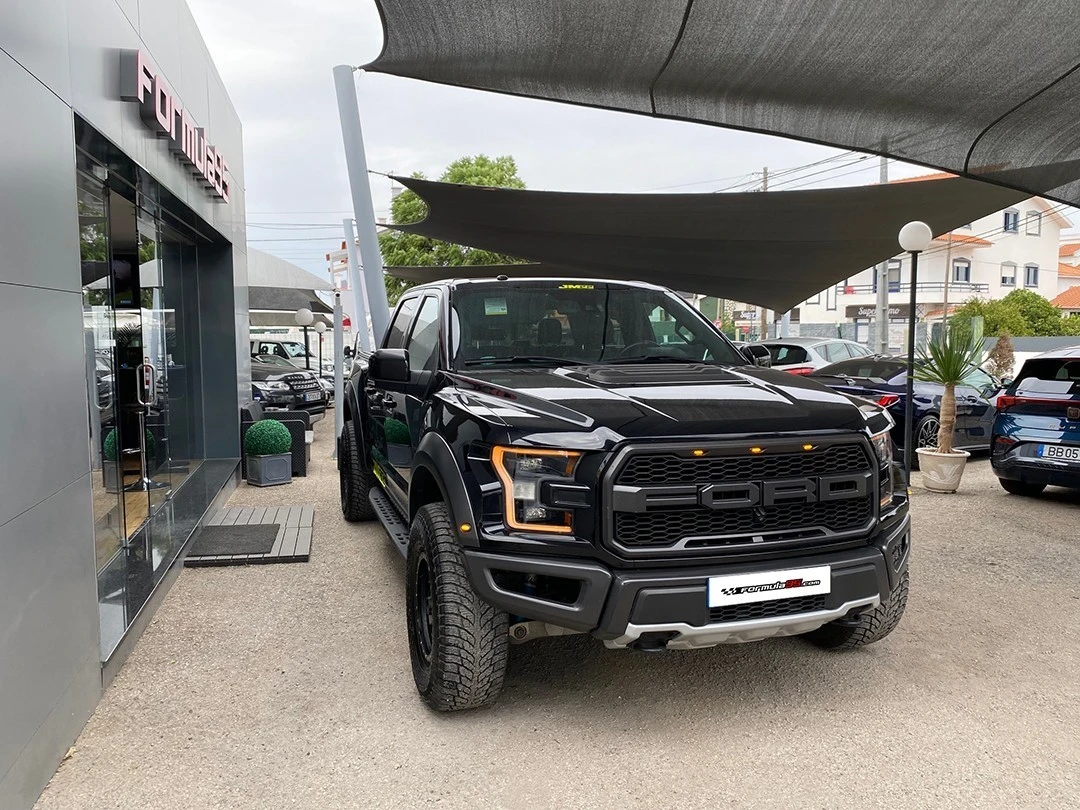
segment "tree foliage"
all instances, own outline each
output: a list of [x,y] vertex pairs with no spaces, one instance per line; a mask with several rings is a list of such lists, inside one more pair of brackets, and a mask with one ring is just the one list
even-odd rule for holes
[[[520,263],[524,260],[492,252],[432,239],[416,234],[387,230],[378,235],[385,266],[467,266]],[[525,189],[525,184],[519,176],[515,161],[510,155],[491,158],[481,154],[474,157],[463,157],[450,164],[438,179],[443,182],[471,185]],[[391,221],[395,224],[408,224],[423,220],[427,214],[427,206],[420,197],[410,190],[404,190],[391,203]],[[385,282],[389,301],[393,304],[413,284],[385,275]],[[424,179],[424,174],[414,172],[413,177]]]
[[1080,319],[1066,317],[1047,299],[1030,290],[1018,289],[999,300],[971,299],[956,310],[951,319],[955,322],[981,316],[984,320],[984,333],[989,336],[999,336],[1005,334],[1012,336],[1051,336],[1080,334]]
[[1000,378],[1006,377],[1011,375],[1015,360],[1013,345],[1009,333],[1004,331],[999,337],[988,357],[987,364],[987,370],[992,374]]

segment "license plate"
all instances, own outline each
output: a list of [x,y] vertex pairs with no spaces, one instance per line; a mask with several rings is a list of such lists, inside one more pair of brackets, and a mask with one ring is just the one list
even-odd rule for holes
[[1072,461],[1080,462],[1080,446],[1048,445],[1038,445],[1037,457],[1057,460]]
[[759,602],[829,593],[831,589],[831,570],[829,566],[816,567],[710,577],[708,583],[708,604],[709,608],[737,604]]
[[322,393],[318,391],[314,391],[305,393],[304,400],[308,402],[318,400],[322,398]]

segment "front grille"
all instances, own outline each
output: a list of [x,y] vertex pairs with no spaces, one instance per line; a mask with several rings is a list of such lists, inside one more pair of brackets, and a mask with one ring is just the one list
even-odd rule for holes
[[860,444],[844,444],[830,447],[822,452],[814,453],[708,458],[682,458],[673,454],[654,454],[633,456],[619,475],[617,484],[637,486],[722,483],[769,479],[792,478],[869,469],[868,460]]
[[711,623],[732,622],[792,615],[826,610],[826,595],[816,595],[710,608],[709,614]]
[[[704,457],[691,456],[688,448],[631,448],[604,479],[612,508],[605,533],[606,541],[628,555],[672,551],[760,554],[779,548],[825,546],[869,528],[874,517],[878,486],[877,464],[867,442],[816,437],[810,440],[817,448],[809,451],[801,450],[802,440],[767,444],[762,455],[749,455],[745,444],[710,447]],[[812,493],[808,496],[794,495],[749,499],[742,484],[759,493],[793,479]],[[812,479],[821,494],[830,486],[832,498],[814,496],[811,485],[799,479]],[[725,485],[729,505],[715,488],[702,492],[709,485]],[[865,483],[848,483],[846,477],[864,478]],[[843,497],[843,487],[852,487],[851,497]],[[733,505],[741,498],[746,498],[747,506]]]
[[[863,498],[810,504],[790,502],[761,508],[758,514],[753,508],[722,511],[705,508],[660,510],[641,513],[616,512],[615,537],[621,545],[638,547],[658,547],[667,546],[688,538],[707,538],[722,535],[745,535],[780,530],[792,530],[807,526],[820,527],[839,532],[865,524],[872,514],[872,495]],[[729,538],[727,544],[720,539],[713,541],[702,539],[696,544],[702,547],[744,542],[742,537]],[[687,545],[696,545],[692,539]]]
[[319,387],[319,383],[314,378],[304,374],[292,374],[284,377],[284,381],[294,390],[301,391],[313,390]]

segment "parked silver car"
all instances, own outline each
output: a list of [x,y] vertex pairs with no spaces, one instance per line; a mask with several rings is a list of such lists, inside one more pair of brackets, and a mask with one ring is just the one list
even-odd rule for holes
[[761,341],[752,345],[764,346],[769,351],[772,368],[800,375],[807,375],[819,368],[847,359],[871,356],[872,351],[857,342],[834,338],[806,337],[794,337]]

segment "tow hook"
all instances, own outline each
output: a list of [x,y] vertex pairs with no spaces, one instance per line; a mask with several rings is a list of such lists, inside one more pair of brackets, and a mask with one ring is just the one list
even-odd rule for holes
[[858,625],[864,615],[868,611],[864,608],[855,608],[847,613],[845,616],[832,622],[834,625],[850,627]]
[[666,652],[668,642],[678,634],[674,632],[657,632],[655,633],[644,633],[628,646],[632,649],[639,652],[648,653],[659,653]]

